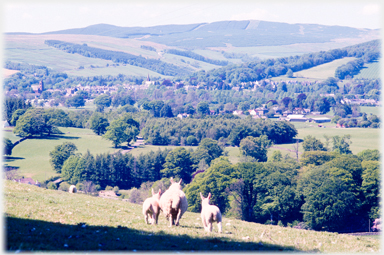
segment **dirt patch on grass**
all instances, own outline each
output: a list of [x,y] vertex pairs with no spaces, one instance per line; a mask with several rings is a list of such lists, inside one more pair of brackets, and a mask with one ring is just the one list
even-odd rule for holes
[[20,71],[16,70],[12,70],[3,68],[3,72],[4,78],[7,78],[16,73]]

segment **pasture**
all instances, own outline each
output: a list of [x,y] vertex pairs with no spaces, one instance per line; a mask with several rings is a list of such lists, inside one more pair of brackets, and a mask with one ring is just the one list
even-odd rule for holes
[[[59,145],[67,141],[72,142],[77,146],[79,153],[85,153],[88,149],[92,154],[113,153],[122,149],[120,148],[115,149],[110,141],[104,139],[100,136],[95,135],[92,130],[88,129],[70,128],[59,128],[65,134],[57,136],[27,139],[15,147],[12,152],[12,156],[5,158],[4,163],[9,166],[18,167],[21,175],[43,181],[52,176],[56,175],[49,162],[49,152],[53,150],[55,146]],[[330,137],[338,135],[342,136],[350,133],[352,142],[350,148],[354,155],[365,149],[376,149],[380,150],[380,129],[347,128],[336,128],[334,123],[325,123],[323,128],[318,127],[317,124],[309,123],[293,123],[298,131],[297,139],[304,139],[307,135],[311,135],[325,143],[324,134]],[[127,152],[135,156],[153,151],[178,148],[180,146],[164,146],[142,145]],[[296,159],[295,149],[296,143],[274,145],[268,151],[269,158],[275,150],[280,150],[283,156],[287,154]],[[240,162],[241,155],[238,147],[231,147],[229,146],[225,148],[229,159],[234,164]],[[11,132],[3,132],[4,136],[10,139],[14,142],[20,139]],[[196,150],[197,146],[182,146],[183,148]],[[299,144],[299,157],[303,150],[301,144]],[[332,139],[330,139],[329,148],[332,149]]]
[[33,251],[63,251],[67,252],[76,251],[118,251],[122,252],[161,251],[183,252],[190,251],[227,251],[290,252],[357,253],[380,252],[380,240],[368,236],[364,238],[350,235],[325,232],[318,232],[271,225],[264,225],[223,217],[223,232],[218,235],[216,223],[213,227],[213,233],[204,232],[199,213],[186,212],[181,219],[179,227],[169,227],[165,218],[161,213],[158,225],[153,226],[145,224],[142,212],[142,206],[123,201],[95,197],[79,193],[71,194],[66,192],[39,188],[35,186],[6,181],[4,182],[5,248],[8,252]]
[[40,182],[58,174],[52,170],[52,167],[49,162],[50,158],[49,153],[53,150],[55,146],[63,144],[65,142],[73,142],[77,147],[79,153],[85,153],[88,149],[92,154],[113,153],[118,149],[113,148],[112,142],[94,134],[92,130],[88,129],[70,128],[58,128],[65,134],[48,137],[36,137],[32,139],[28,139],[22,142],[13,148],[11,156],[4,159],[4,163],[9,166],[18,167],[19,174],[31,178],[36,179]]
[[335,75],[335,71],[338,67],[356,59],[357,58],[350,57],[346,57],[344,58],[335,60],[331,62],[317,66],[304,70],[297,72],[294,73],[295,78],[296,77],[311,78],[323,80],[327,79],[329,77],[334,77]]
[[360,106],[360,112],[368,114],[368,115],[371,114],[378,116],[381,116],[382,114],[382,107],[378,107],[364,106]]
[[353,78],[357,79],[360,78],[374,79],[378,79],[382,76],[380,75],[381,71],[381,61],[382,60],[371,63],[366,63],[359,73],[360,74],[355,75]]

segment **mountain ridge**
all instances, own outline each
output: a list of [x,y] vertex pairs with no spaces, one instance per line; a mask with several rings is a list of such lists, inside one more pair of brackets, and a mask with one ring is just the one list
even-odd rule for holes
[[162,25],[146,27],[123,27],[102,23],[80,28],[76,28],[40,33],[36,35],[61,34],[72,34],[95,35],[119,38],[136,39],[143,41],[149,41],[176,47],[196,48],[215,47],[222,47],[229,43],[236,47],[287,45],[297,43],[303,43],[328,42],[342,38],[356,38],[361,37],[378,30],[355,28],[344,26],[333,26],[314,24],[308,24],[298,23],[294,24],[256,20],[227,21],[229,20],[206,23],[201,23],[174,25]]

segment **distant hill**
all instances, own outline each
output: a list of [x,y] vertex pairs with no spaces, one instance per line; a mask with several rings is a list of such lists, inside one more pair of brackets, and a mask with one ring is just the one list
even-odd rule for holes
[[244,21],[222,21],[210,23],[201,23],[185,25],[165,25],[149,27],[122,27],[105,24],[99,24],[86,27],[42,33],[45,34],[70,34],[97,35],[120,38],[134,38],[146,41],[155,42],[169,46],[186,47],[222,47],[228,44],[237,47],[264,46],[271,46],[286,45],[298,43],[320,43],[329,42],[336,39],[347,38],[358,38],[378,31],[376,30],[362,29],[340,26],[329,26],[313,24],[293,24],[253,20],[246,20]]

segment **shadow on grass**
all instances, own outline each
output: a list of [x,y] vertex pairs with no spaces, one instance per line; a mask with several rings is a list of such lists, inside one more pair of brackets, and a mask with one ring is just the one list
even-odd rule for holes
[[70,225],[45,221],[16,218],[6,214],[5,222],[6,224],[6,231],[5,242],[7,251],[100,251],[197,251],[230,251],[234,252],[249,251],[285,251],[296,252],[300,251],[291,246],[283,246],[259,242],[252,242],[248,241],[240,242],[231,240],[230,235],[226,236],[210,236],[195,238],[185,235],[170,235],[161,231],[157,232],[142,231],[125,227],[95,226],[90,226],[80,223],[77,225]]
[[47,140],[55,140],[64,139],[62,140],[66,139],[70,140],[79,139],[80,137],[73,136],[57,135],[52,135],[48,136],[36,137],[35,136],[28,139],[33,139],[38,140],[42,139]]
[[22,160],[26,158],[21,157],[4,156],[3,157],[4,163],[5,162],[12,162],[16,160]]

